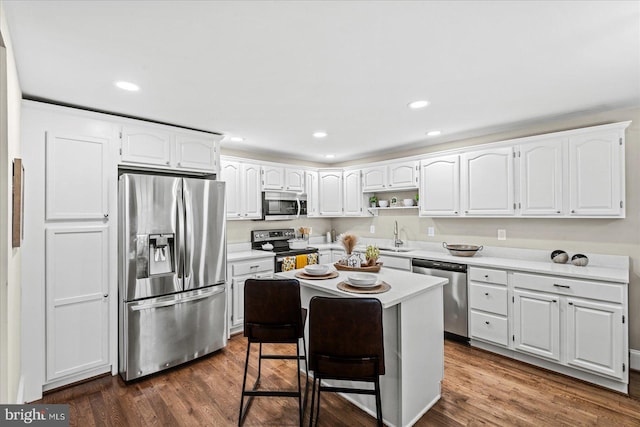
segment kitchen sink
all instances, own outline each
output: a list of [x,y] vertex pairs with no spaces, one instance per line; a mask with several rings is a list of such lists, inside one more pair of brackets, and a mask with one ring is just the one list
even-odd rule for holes
[[399,252],[409,252],[413,250],[414,249],[409,248],[393,247],[379,247],[380,251]]

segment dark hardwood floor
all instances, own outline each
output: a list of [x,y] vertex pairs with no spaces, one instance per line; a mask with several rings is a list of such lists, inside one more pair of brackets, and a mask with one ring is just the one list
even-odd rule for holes
[[[418,421],[417,426],[495,425],[502,426],[640,426],[640,373],[632,371],[630,397],[487,352],[453,342],[445,341],[445,378],[442,385],[442,399]],[[231,426],[237,424],[246,340],[240,335],[232,337],[226,348],[208,357],[126,385],[118,376],[107,376],[46,394],[39,403],[69,403],[71,426]],[[256,398],[244,422],[245,426],[279,426],[298,425],[297,400],[290,398]],[[335,394],[328,393],[324,396],[319,426],[375,426],[374,419]],[[296,380],[294,361],[267,361],[263,368],[263,387],[286,386],[293,388]],[[257,356],[250,365],[250,375],[257,373]],[[309,424],[307,410],[305,424]]]

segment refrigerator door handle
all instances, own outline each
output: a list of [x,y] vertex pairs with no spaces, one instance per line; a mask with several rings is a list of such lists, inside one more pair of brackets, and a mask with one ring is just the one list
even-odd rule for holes
[[[185,254],[184,233],[185,223],[183,193],[183,185],[177,186],[176,205],[176,242],[178,254],[176,258],[176,264],[177,277],[182,280],[185,274],[184,270],[185,262]],[[184,290],[184,283],[183,288]]]
[[140,305],[131,307],[130,310],[135,312],[136,311],[146,310],[165,307],[186,303],[202,299],[209,298],[216,295],[224,292],[225,288],[221,285],[219,290],[218,289],[213,292],[205,292],[195,295],[183,298],[178,299],[174,299],[166,301],[160,301],[155,303],[149,304],[140,304]]
[[183,224],[184,237],[183,241],[184,249],[184,288],[185,290],[191,287],[190,279],[192,274],[193,262],[192,258],[193,254],[192,251],[194,242],[193,229],[193,224],[194,218],[192,194],[187,190],[187,186],[184,179],[182,180]]

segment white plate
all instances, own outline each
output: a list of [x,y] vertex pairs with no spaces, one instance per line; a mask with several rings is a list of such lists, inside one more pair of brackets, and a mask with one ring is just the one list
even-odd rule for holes
[[350,286],[357,288],[371,288],[379,286],[382,282],[377,280],[373,283],[367,284],[356,284],[347,279],[345,282],[346,283]]
[[313,276],[320,276],[327,275],[331,273],[331,269],[327,266],[322,266],[325,268],[308,268],[311,266],[306,266],[304,269],[304,273]]

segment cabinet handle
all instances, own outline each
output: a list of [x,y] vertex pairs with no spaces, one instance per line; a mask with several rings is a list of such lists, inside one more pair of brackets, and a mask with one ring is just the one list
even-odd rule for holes
[[103,294],[104,299],[105,298],[108,298],[109,294],[107,293]]
[[242,214],[238,213],[237,216],[240,217],[241,215]]
[[247,214],[246,212],[244,216],[247,217],[248,216],[248,212]]
[[485,292],[485,296],[489,296],[489,293],[487,292]]
[[468,213],[470,211],[466,210],[465,213]]
[[489,321],[485,321],[485,324],[489,325],[491,323]]
[[575,210],[571,210],[571,213],[575,213]]
[[166,164],[169,165],[170,165],[170,161],[166,161]]
[[571,287],[569,285],[553,284],[554,287],[563,288],[567,288],[567,289]]
[[458,211],[454,211],[454,214],[458,214]]
[[103,215],[105,217],[103,218],[108,218],[109,216],[109,214],[107,213]]
[[554,299],[554,300],[551,301],[554,303],[556,303],[558,301]]
[[556,211],[556,213],[560,214],[562,212],[560,211]]
[[489,275],[484,275],[485,279],[489,279]]
[[568,305],[574,305],[574,303],[573,302],[569,302]]

